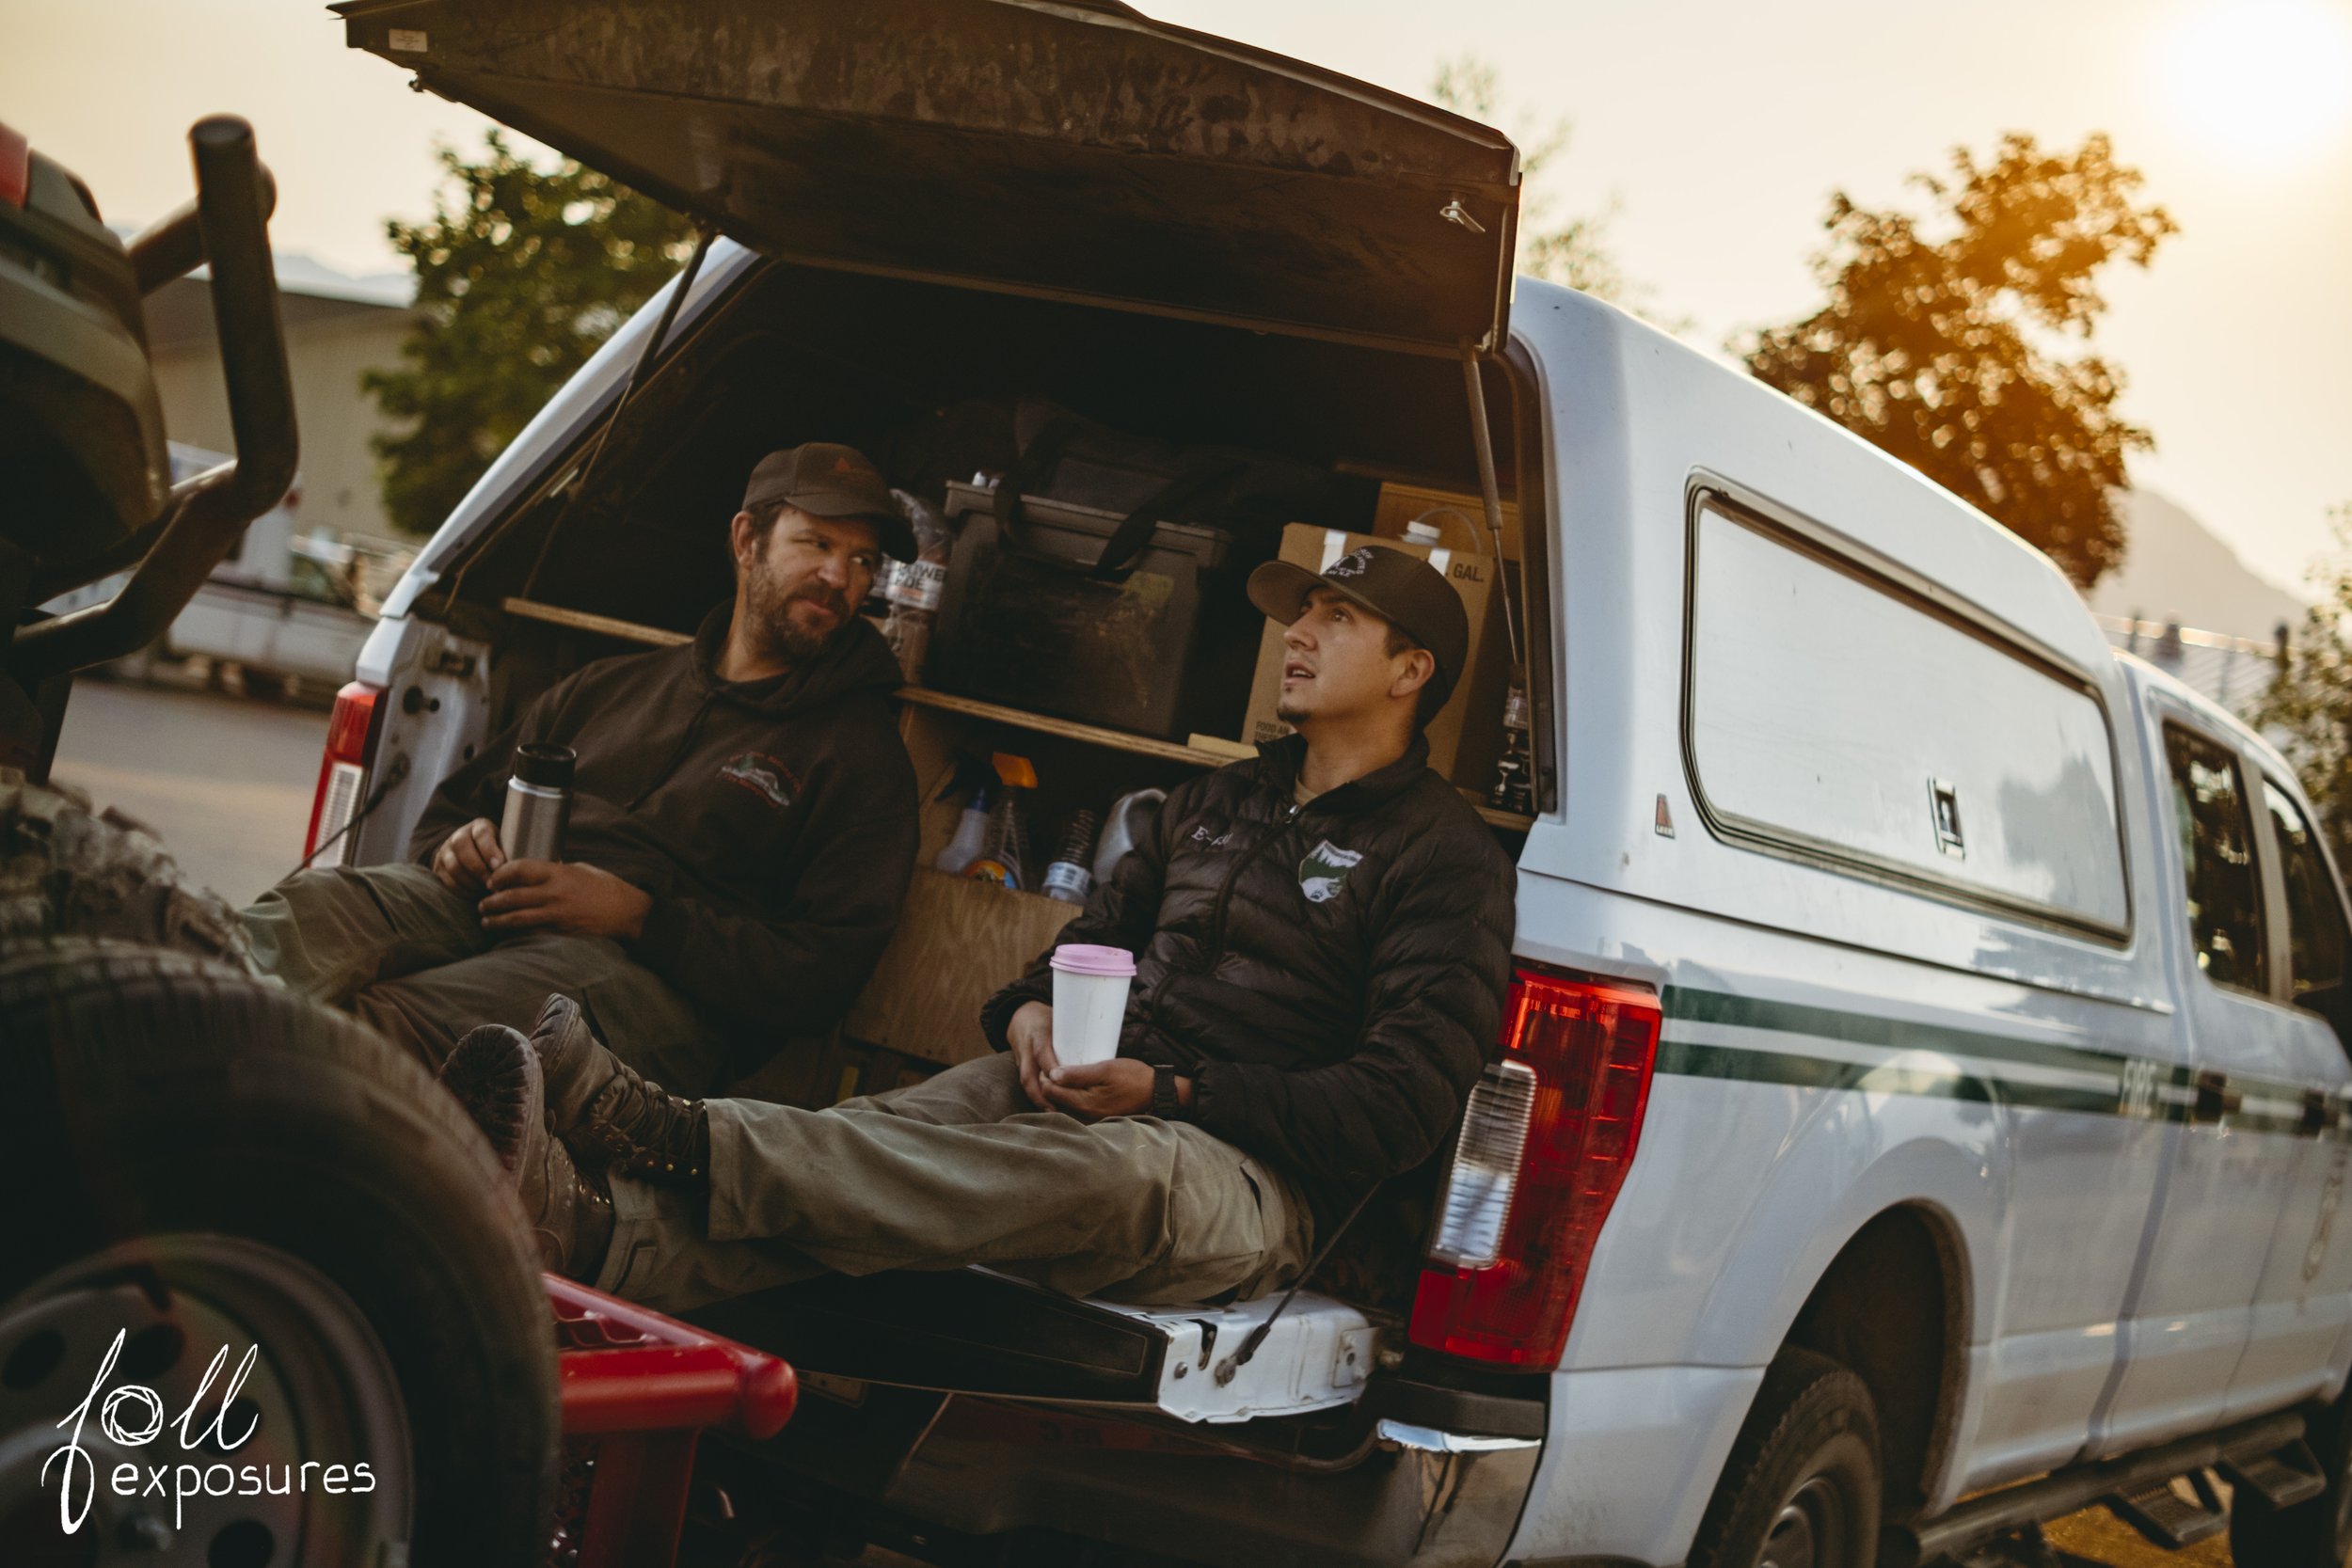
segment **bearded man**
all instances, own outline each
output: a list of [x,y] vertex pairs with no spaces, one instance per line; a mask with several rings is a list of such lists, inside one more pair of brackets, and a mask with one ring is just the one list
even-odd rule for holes
[[[918,841],[916,786],[887,701],[900,672],[879,632],[856,615],[884,554],[913,560],[914,536],[873,464],[848,446],[814,442],[763,458],[729,527],[737,592],[706,617],[692,643],[587,664],[539,696],[516,725],[439,785],[412,837],[407,863],[298,871],[243,912],[261,962],[291,988],[349,1010],[437,1066],[462,1032],[487,1022],[530,1026],[550,990],[577,997],[610,1047],[660,1083],[703,1093],[757,1068],[785,1037],[823,1034],[848,1007],[890,938]],[[510,858],[498,834],[506,784],[520,745],[568,746],[578,757],[563,861]]]

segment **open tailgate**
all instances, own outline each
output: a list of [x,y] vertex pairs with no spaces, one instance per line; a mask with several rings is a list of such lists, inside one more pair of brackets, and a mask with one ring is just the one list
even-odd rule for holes
[[1189,1422],[1225,1423],[1299,1414],[1352,1403],[1362,1394],[1375,1364],[1375,1330],[1357,1308],[1306,1291],[1297,1293],[1247,1365],[1228,1366],[1235,1352],[1281,1300],[1279,1296],[1232,1306],[1148,1308],[1076,1300],[988,1270],[969,1269],[946,1273],[834,1276],[708,1306],[687,1314],[695,1323],[788,1359],[799,1370],[887,1385],[1001,1398],[1150,1409]]
[[1450,356],[1503,341],[1518,197],[1518,151],[1502,134],[1419,102],[1299,62],[1156,22],[1105,0],[346,0],[346,41],[413,71],[421,85],[526,133],[774,256],[803,263],[1063,298]]

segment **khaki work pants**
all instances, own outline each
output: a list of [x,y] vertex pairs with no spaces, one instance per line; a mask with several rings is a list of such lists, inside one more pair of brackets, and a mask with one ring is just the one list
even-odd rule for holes
[[477,1025],[499,1022],[528,1033],[551,991],[580,1000],[600,1037],[629,1064],[675,1092],[694,1096],[713,1091],[727,1069],[724,1044],[704,1027],[685,1000],[611,940],[544,933],[500,937],[481,927],[473,898],[451,891],[421,864],[397,863],[361,868],[313,868],[292,875],[240,913],[262,966],[293,990],[351,1012],[437,1069],[458,1037]]
[[950,1069],[923,1084],[816,1112],[759,1101],[708,1101],[712,1161],[707,1224],[696,1194],[614,1178],[616,1227],[596,1288],[672,1312],[834,1271],[851,1275],[988,1264],[1073,1295],[1100,1295],[1144,1306],[1259,1296],[1295,1280],[1311,1257],[1312,1223],[1308,1206],[1288,1179],[1196,1126],[1137,1117],[1088,1123],[1029,1104],[1009,1054],[996,1054]]

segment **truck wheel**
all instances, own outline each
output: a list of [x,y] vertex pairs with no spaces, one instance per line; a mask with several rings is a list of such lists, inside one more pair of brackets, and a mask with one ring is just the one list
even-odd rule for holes
[[[484,1140],[423,1070],[359,1024],[221,965],[152,948],[70,940],[18,944],[0,957],[0,1190],[14,1195],[0,1266],[0,1562],[159,1562],[278,1568],[330,1564],[504,1564],[536,1562],[549,1535],[561,1438],[554,1349],[545,1297],[524,1220]],[[250,1346],[256,1360],[231,1401],[226,1386]],[[77,1405],[82,1460],[54,1458],[72,1437]]]
[[1876,1415],[1868,1389],[1854,1373],[1826,1356],[1795,1349],[1782,1351],[1770,1367],[1700,1527],[1690,1560],[1691,1568],[1871,1568],[1876,1560],[1882,1495]]
[[29,784],[13,769],[0,769],[0,943],[65,936],[113,938],[209,957],[252,972],[251,945],[234,909],[211,891],[187,884],[172,857],[146,828],[110,808],[99,814],[79,791]]
[[2250,1489],[2241,1488],[2233,1495],[2230,1523],[2231,1556],[2234,1563],[2264,1568],[2342,1568],[2352,1560],[2352,1390],[2312,1422],[2306,1436],[2328,1479],[2328,1488],[2315,1499],[2283,1510],[2275,1510]]

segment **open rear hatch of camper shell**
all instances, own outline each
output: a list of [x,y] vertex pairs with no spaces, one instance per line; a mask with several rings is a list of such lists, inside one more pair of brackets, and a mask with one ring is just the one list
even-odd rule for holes
[[1075,300],[1451,356],[1503,343],[1519,189],[1517,150],[1499,131],[1301,62],[1152,21],[1105,0],[345,0],[346,41],[413,71],[420,85],[532,135],[771,255],[810,264]]

